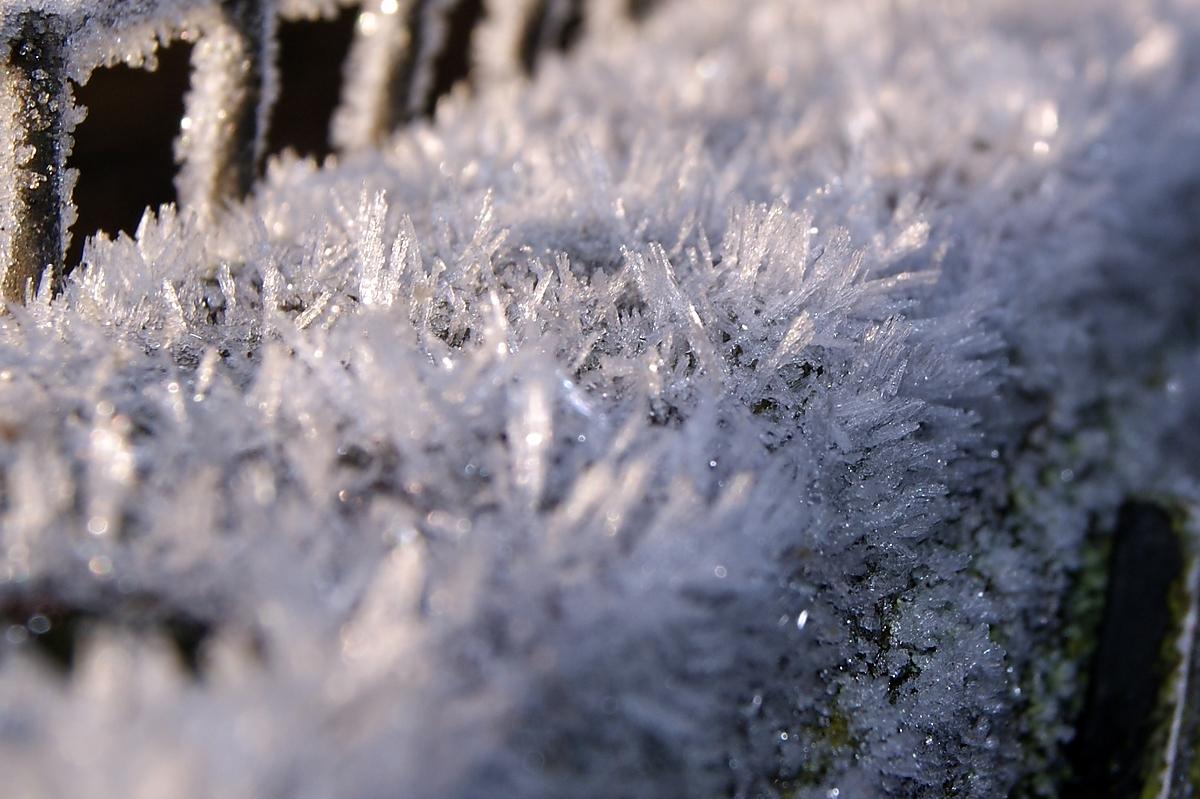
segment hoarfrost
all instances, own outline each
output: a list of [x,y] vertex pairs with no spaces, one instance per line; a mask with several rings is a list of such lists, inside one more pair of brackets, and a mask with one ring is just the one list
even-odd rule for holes
[[[1081,680],[1058,651],[1057,626],[1091,526],[1131,495],[1153,492],[1197,504],[1197,187],[1200,183],[1200,18],[1194,0],[1070,3],[1051,15],[1037,3],[903,4],[869,0],[832,4],[763,1],[664,4],[636,33],[593,11],[592,37],[527,83],[498,78],[384,141],[362,115],[341,130],[357,151],[323,167],[284,156],[247,199],[211,217],[167,206],[146,216],[135,237],[89,239],[80,269],[0,320],[0,596],[7,628],[0,644],[0,766],[14,796],[153,795],[439,796],[1003,796],[1053,764],[1070,733],[1058,714]],[[80,38],[65,69],[149,56],[163,32],[148,23],[121,37]],[[76,636],[69,672],[58,676],[34,657],[48,630]],[[228,109],[241,88],[221,82],[190,102]],[[232,38],[210,57],[246,66]],[[402,6],[441,21],[445,3]],[[74,14],[76,3],[44,1],[36,8]],[[497,49],[517,41],[493,18]],[[179,1],[180,18],[211,5]]]

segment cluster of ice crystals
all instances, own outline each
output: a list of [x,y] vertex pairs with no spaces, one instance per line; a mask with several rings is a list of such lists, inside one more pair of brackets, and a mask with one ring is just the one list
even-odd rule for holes
[[[1131,493],[1166,493],[1185,505],[1198,503],[1197,210],[1200,182],[1200,14],[1194,0],[937,3],[756,1],[667,4],[635,32],[597,11],[594,32],[569,59],[548,61],[531,83],[496,80],[374,147],[364,146],[334,164],[277,159],[249,200],[215,216],[166,206],[146,216],[135,237],[95,237],[61,291],[0,316],[0,765],[13,796],[182,796],[990,796],[1054,790],[1039,780],[1071,733],[1057,710],[1081,684],[1059,652],[1057,623],[1090,525]],[[74,638],[72,667],[62,675],[37,655],[48,634]],[[444,14],[443,3],[378,3],[380,13]],[[125,57],[153,46],[99,36],[93,46]]]

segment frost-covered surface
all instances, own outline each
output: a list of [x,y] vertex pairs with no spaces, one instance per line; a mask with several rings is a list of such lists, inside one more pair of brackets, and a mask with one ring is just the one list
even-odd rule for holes
[[[669,5],[637,31],[587,41],[568,62],[547,61],[532,85],[497,84],[475,98],[452,97],[435,119],[336,165],[277,161],[253,198],[213,228],[165,208],[131,239],[93,241],[60,296],[0,318],[0,596],[7,608],[67,608],[92,620],[66,677],[35,658],[29,630],[10,626],[0,650],[0,768],[11,796],[1004,796],[1013,785],[1050,794],[1080,664],[1064,655],[1063,620],[1089,534],[1128,495],[1157,495],[1185,508],[1199,501],[1200,293],[1200,9],[1193,0],[939,3],[706,2]],[[206,631],[196,675],[184,668],[159,632],[184,617]]]

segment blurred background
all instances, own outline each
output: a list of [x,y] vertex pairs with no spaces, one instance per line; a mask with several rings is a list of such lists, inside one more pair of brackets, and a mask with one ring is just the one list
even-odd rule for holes
[[[133,233],[147,207],[155,208],[176,199],[173,182],[176,169],[173,147],[183,113],[189,78],[190,44],[178,40],[159,51],[157,69],[150,71],[121,66],[96,70],[86,85],[75,87],[76,103],[88,109],[86,119],[76,128],[73,152],[68,164],[80,171],[74,197],[78,213],[67,258],[68,271],[79,263],[85,240],[97,231]],[[269,131],[267,152],[273,156],[289,149],[297,154],[322,160],[332,153],[327,130],[338,101],[344,63],[354,33],[355,11],[349,8],[333,19],[280,22],[279,31],[280,95],[274,109]],[[425,106],[430,114],[438,98],[468,76],[472,33],[483,14],[483,0],[463,0],[452,14],[447,42],[435,65],[435,87]]]

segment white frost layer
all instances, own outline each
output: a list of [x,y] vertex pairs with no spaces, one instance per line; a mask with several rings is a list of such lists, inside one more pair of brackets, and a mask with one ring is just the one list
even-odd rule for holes
[[[0,594],[6,607],[71,606],[97,619],[66,680],[27,656],[29,631],[7,629],[0,669],[0,769],[13,796],[181,796],[830,796],[1000,796],[1034,767],[1020,741],[1056,746],[1069,734],[1058,718],[1035,719],[1019,692],[1034,681],[1087,525],[1130,493],[1152,491],[1195,503],[1200,360],[1195,320],[1200,143],[1200,15],[1195,0],[962,3],[731,1],[671,5],[636,34],[615,29],[565,61],[548,60],[532,86],[501,82],[469,104],[454,97],[437,118],[336,166],[277,162],[255,197],[212,230],[165,208],[131,239],[93,241],[61,297],[0,318]],[[129,607],[153,618],[190,616],[210,625],[197,681]],[[1042,501],[1014,528],[1009,506],[1032,485]]]

